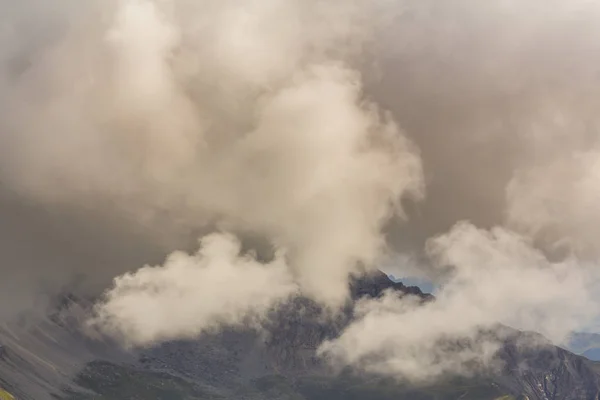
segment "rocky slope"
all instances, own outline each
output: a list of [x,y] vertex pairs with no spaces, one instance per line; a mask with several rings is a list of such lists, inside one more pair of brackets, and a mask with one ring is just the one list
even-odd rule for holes
[[[426,387],[411,387],[389,380],[365,376],[349,371],[335,376],[315,353],[317,346],[325,339],[337,336],[352,317],[352,307],[333,321],[321,319],[318,305],[306,299],[296,299],[275,312],[266,334],[245,330],[228,330],[191,341],[176,341],[135,353],[125,353],[112,343],[89,339],[77,329],[78,321],[85,316],[87,305],[68,297],[60,312],[32,326],[13,326],[0,329],[0,387],[23,400],[65,399],[74,400],[109,399],[113,400],[128,399],[244,399],[351,400],[356,399],[435,400],[458,399],[485,400],[526,398],[530,400],[598,400],[600,391],[600,377],[593,362],[547,343],[538,335],[520,332],[501,327],[504,345],[498,356],[503,362],[504,368],[501,373],[469,379],[453,380]],[[390,288],[400,295],[410,294],[421,297],[425,301],[434,301],[433,297],[423,293],[417,288],[390,281],[384,273],[353,281],[351,288],[354,300],[364,296],[377,297]],[[536,346],[523,346],[526,342]]]

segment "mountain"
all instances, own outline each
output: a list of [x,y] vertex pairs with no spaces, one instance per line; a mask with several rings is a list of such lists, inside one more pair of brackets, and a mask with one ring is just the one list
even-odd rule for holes
[[417,286],[423,291],[427,293],[433,293],[436,289],[432,282],[425,279],[414,277],[407,276],[409,277],[397,278],[395,275],[391,274],[387,276],[394,282],[401,282],[407,285],[412,286]]
[[582,356],[590,360],[595,361],[600,361],[600,348],[591,348],[581,353]]
[[564,345],[566,349],[594,361],[600,361],[600,334],[592,333],[573,333]]
[[[34,325],[19,325],[0,328],[0,389],[22,400],[150,400],[204,399],[385,400],[506,400],[518,398],[532,400],[598,400],[600,391],[600,376],[594,363],[563,349],[554,346],[536,334],[523,332],[501,327],[504,344],[497,357],[503,361],[504,369],[497,374],[480,376],[469,379],[451,379],[434,385],[417,387],[391,380],[366,375],[349,369],[335,375],[315,352],[318,345],[325,339],[337,336],[353,317],[351,306],[335,320],[324,321],[316,304],[307,299],[297,298],[275,311],[267,329],[268,335],[254,331],[229,329],[194,340],[169,342],[143,351],[125,352],[109,341],[91,340],[78,329],[79,323],[86,315],[89,304],[68,295],[58,311]],[[424,302],[436,300],[418,288],[391,281],[385,274],[376,274],[352,281],[351,290],[354,299],[379,296],[386,290],[392,290],[401,295],[409,294],[420,297]],[[496,335],[498,331],[486,331],[484,335]],[[528,342],[536,342],[535,346],[523,346]]]

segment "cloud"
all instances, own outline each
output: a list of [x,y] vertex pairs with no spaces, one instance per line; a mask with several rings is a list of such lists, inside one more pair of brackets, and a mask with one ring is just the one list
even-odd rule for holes
[[562,152],[529,168],[518,171],[507,189],[509,201],[508,221],[511,226],[536,238],[552,250],[576,254],[585,259],[597,259],[597,231],[599,214],[597,205],[600,194],[599,178],[600,154],[595,146],[590,149]]
[[205,332],[216,329],[223,325],[235,326],[253,321],[259,322],[270,310],[296,293],[297,288],[286,266],[282,254],[277,254],[273,262],[262,264],[250,254],[240,255],[241,245],[238,239],[231,235],[214,234],[202,238],[200,250],[195,254],[180,252],[172,253],[162,266],[147,266],[129,274],[116,278],[114,287],[107,295],[105,301],[96,306],[97,315],[90,323],[91,327],[98,327],[103,331],[121,339],[128,345],[146,345],[177,338],[195,338]]
[[498,328],[499,324],[526,331],[536,331],[559,344],[573,329],[582,326],[597,316],[600,310],[598,300],[593,291],[598,282],[597,266],[583,267],[575,260],[552,263],[538,250],[534,249],[528,239],[501,227],[485,230],[479,229],[468,223],[464,222],[458,224],[448,233],[428,241],[428,251],[438,269],[448,270],[447,279],[437,294],[435,301],[423,304],[413,297],[400,297],[394,293],[388,293],[381,298],[360,301],[356,309],[358,318],[347,327],[340,337],[321,345],[320,352],[338,366],[351,365],[357,369],[420,383],[433,381],[455,375],[471,376],[478,373],[489,372],[500,366],[496,353],[506,338],[506,332]]
[[385,245],[381,227],[390,216],[398,213],[402,196],[422,196],[421,167],[418,152],[391,118],[364,95],[361,73],[353,65],[352,59],[370,34],[366,16],[377,17],[375,9],[363,2],[277,1],[204,1],[201,8],[195,2],[179,1],[124,0],[105,3],[93,2],[79,10],[81,19],[68,19],[44,50],[27,55],[35,61],[15,72],[5,93],[3,149],[11,149],[0,163],[0,176],[19,195],[50,207],[64,207],[104,218],[110,216],[145,231],[165,246],[178,245],[193,232],[210,232],[215,226],[247,236],[258,237],[287,249],[291,272],[307,295],[334,306],[345,302],[347,278],[361,265],[372,266]]
[[[597,279],[597,168],[598,162],[596,69],[598,4],[587,1],[557,2],[453,1],[271,0],[163,0],[59,1],[51,7],[38,0],[0,3],[0,217],[11,222],[0,226],[1,273],[15,279],[0,279],[0,297],[19,301],[3,301],[0,314],[30,306],[81,278],[83,292],[106,291],[94,325],[134,345],[197,335],[220,326],[254,320],[297,291],[333,309],[346,301],[348,276],[372,269],[398,254],[397,270],[429,278],[441,287],[438,301],[421,307],[390,295],[358,305],[359,318],[339,339],[322,347],[338,364],[357,364],[366,370],[423,380],[489,363],[498,344],[496,340],[479,341],[481,329],[500,323],[541,332],[555,340],[598,315],[593,288]],[[148,301],[157,309],[180,308],[182,314],[137,312]],[[446,344],[463,337],[472,341],[469,351]],[[177,248],[162,266],[135,269],[146,263],[154,264]],[[244,254],[249,246],[258,252],[255,259]]]

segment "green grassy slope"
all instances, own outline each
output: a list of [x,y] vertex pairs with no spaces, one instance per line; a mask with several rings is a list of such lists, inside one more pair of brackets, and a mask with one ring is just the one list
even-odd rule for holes
[[2,389],[0,389],[0,400],[15,400],[14,396],[13,396],[8,392]]

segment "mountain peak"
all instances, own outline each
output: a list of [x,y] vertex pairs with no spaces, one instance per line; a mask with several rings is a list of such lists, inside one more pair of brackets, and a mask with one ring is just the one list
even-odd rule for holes
[[360,277],[356,277],[350,281],[350,288],[353,299],[358,299],[362,297],[368,297],[375,298],[379,297],[387,290],[393,290],[399,292],[404,295],[411,295],[419,297],[426,301],[433,300],[435,296],[423,292],[418,286],[407,286],[401,282],[393,280],[385,273],[379,270],[373,272]]

